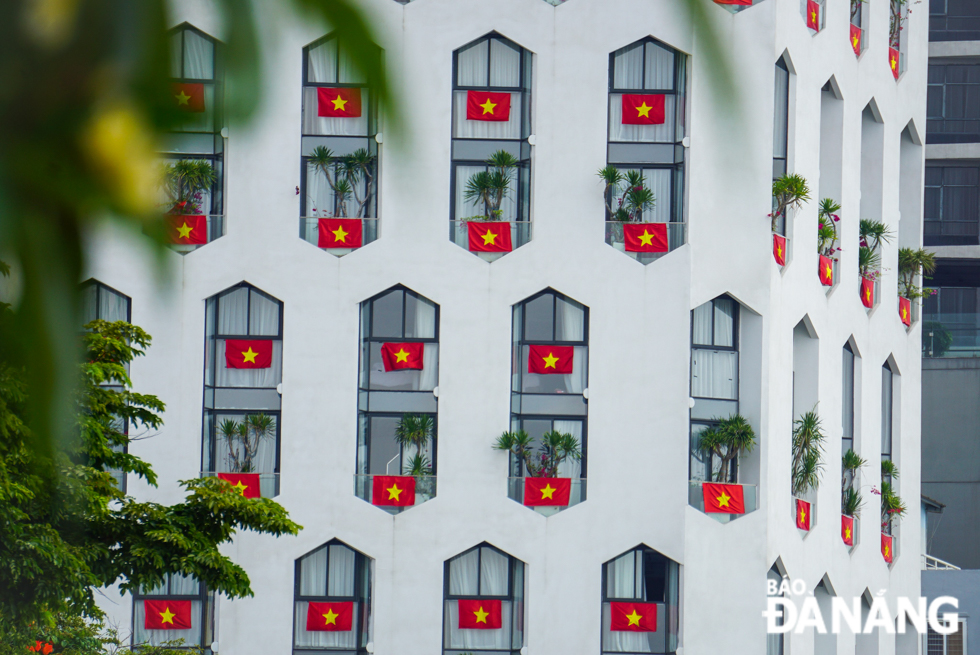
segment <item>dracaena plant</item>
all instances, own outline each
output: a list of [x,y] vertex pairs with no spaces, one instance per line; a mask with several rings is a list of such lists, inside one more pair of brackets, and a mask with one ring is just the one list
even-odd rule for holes
[[703,453],[712,457],[717,457],[721,462],[719,469],[716,474],[718,482],[737,482],[737,468],[731,465],[741,456],[751,452],[756,443],[756,439],[753,429],[746,419],[741,414],[735,414],[723,419],[715,419],[717,424],[702,431],[699,436],[698,449]]
[[581,460],[580,442],[573,435],[552,430],[541,436],[537,452],[534,451],[534,440],[523,430],[501,433],[493,445],[494,449],[507,451],[515,456],[517,469],[514,473],[520,476],[524,467],[530,477],[556,477],[559,465],[566,460]]
[[623,171],[613,166],[607,166],[598,170],[597,174],[604,184],[603,195],[609,220],[623,223],[642,222],[644,211],[652,210],[656,203],[655,195],[652,190],[646,187],[642,171],[633,170]]
[[882,477],[882,482],[880,494],[881,498],[881,527],[884,532],[890,532],[892,525],[903,518],[907,510],[904,502],[894,489],[894,481],[898,479],[899,475],[898,469],[891,460],[883,460],[881,473]]
[[353,198],[357,206],[352,218],[366,218],[369,210],[375,176],[374,167],[376,156],[371,154],[365,149],[359,149],[350,155],[338,156],[325,146],[317,146],[308,157],[308,164],[326,180],[334,195],[334,207],[325,211],[338,217],[348,217],[347,203]]
[[870,219],[861,219],[859,225],[859,243],[858,260],[859,272],[862,277],[873,280],[877,279],[881,272],[881,246],[885,243],[890,243],[893,236],[892,232],[883,222]]
[[271,416],[260,413],[246,415],[241,422],[230,419],[223,420],[218,426],[218,431],[221,437],[226,443],[228,450],[227,460],[232,471],[245,473],[256,472],[256,459],[261,442],[272,438],[275,433],[275,419]]
[[830,198],[823,198],[820,202],[818,210],[818,253],[824,256],[831,257],[839,250],[838,243],[838,224],[840,220],[838,213],[842,207],[837,202]]
[[471,176],[467,182],[464,192],[464,199],[476,204],[482,208],[483,215],[471,217],[462,220],[501,221],[503,212],[500,207],[504,199],[510,193],[510,186],[514,173],[520,162],[516,157],[504,150],[497,150],[486,161],[487,170],[481,171]]
[[771,228],[774,233],[777,227],[777,221],[790,208],[798,209],[801,205],[809,200],[809,190],[806,179],[797,174],[789,174],[774,180],[772,184],[773,208],[771,215]]
[[801,496],[812,490],[816,490],[820,482],[820,475],[823,469],[822,457],[825,438],[819,416],[815,408],[804,414],[794,422],[792,448],[793,455],[792,466],[792,491],[794,495]]
[[397,443],[404,448],[408,448],[414,451],[411,457],[404,463],[402,468],[404,474],[415,476],[426,476],[431,474],[431,465],[424,452],[430,441],[434,430],[434,421],[431,415],[417,414],[404,414],[396,425],[394,438]]
[[919,274],[927,275],[933,273],[936,268],[935,254],[922,249],[901,248],[898,254],[899,294],[910,300],[915,300],[934,294],[935,290],[923,289],[916,284],[916,279]]
[[842,456],[841,499],[841,510],[844,515],[851,516],[859,516],[860,509],[863,504],[863,497],[856,485],[857,475],[860,469],[866,464],[866,460],[857,455],[851,448]]

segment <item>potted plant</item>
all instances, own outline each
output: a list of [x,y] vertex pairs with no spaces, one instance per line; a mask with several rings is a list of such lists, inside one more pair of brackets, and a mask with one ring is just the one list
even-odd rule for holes
[[805,413],[794,422],[792,448],[793,453],[792,468],[792,493],[796,496],[802,496],[810,491],[814,491],[818,488],[820,480],[820,474],[823,469],[822,456],[825,436],[822,430],[821,421],[814,409]]
[[598,170],[597,174],[603,183],[603,196],[606,209],[607,221],[611,222],[609,235],[611,244],[618,250],[625,250],[623,223],[643,223],[643,213],[653,209],[657,201],[652,190],[646,187],[642,171],[634,170],[623,171],[613,166],[607,166]]
[[[374,180],[374,165],[377,157],[362,148],[347,156],[338,157],[326,146],[316,146],[308,159],[308,163],[318,172],[323,175],[335,196],[335,207],[331,210],[322,210],[329,216],[339,218],[366,218],[372,196]],[[348,216],[347,203],[352,197],[357,206],[353,216]],[[314,216],[317,210],[313,208]]]
[[936,263],[934,254],[923,249],[900,248],[898,255],[899,293],[900,297],[899,308],[902,320],[907,326],[911,324],[911,306],[914,301],[934,294],[936,290],[924,289],[916,284],[916,278],[921,274],[927,276],[935,271]]
[[275,433],[275,419],[271,416],[260,413],[246,415],[241,422],[230,419],[224,419],[218,427],[218,431],[222,439],[226,442],[228,449],[228,461],[232,473],[257,473],[255,459],[257,455],[259,446],[262,441],[273,437]]
[[394,437],[396,442],[402,447],[403,453],[407,454],[406,449],[413,452],[407,459],[403,459],[401,474],[416,478],[416,493],[430,497],[434,494],[431,462],[424,452],[431,440],[434,429],[434,421],[431,415],[404,414],[396,425]]
[[884,223],[870,219],[861,219],[859,226],[859,239],[858,260],[859,273],[862,279],[860,287],[861,300],[865,307],[871,309],[874,305],[874,286],[881,274],[881,244],[890,242],[893,234]]
[[893,523],[897,522],[905,515],[907,508],[901,498],[894,490],[893,481],[898,479],[900,473],[892,460],[883,460],[881,464],[882,485],[880,493],[881,499],[881,521],[882,533],[891,534]]
[[[820,201],[818,209],[818,226],[817,241],[819,265],[819,269],[822,273],[822,280],[826,276],[825,284],[828,279],[831,287],[836,282],[833,270],[834,263],[838,260],[834,253],[840,250],[838,243],[838,228],[840,205],[830,198],[825,198]],[[831,271],[827,276],[826,271]]]
[[723,419],[716,419],[716,425],[707,428],[700,433],[698,443],[698,449],[703,453],[712,457],[718,457],[721,461],[715,482],[737,483],[737,466],[732,465],[740,457],[751,452],[756,442],[754,431],[746,419],[741,414],[735,414]]
[[952,344],[953,340],[952,332],[943,324],[939,322],[930,321],[923,324],[922,334],[923,348],[923,354],[928,357],[941,357],[948,351]]
[[534,450],[533,439],[523,430],[511,432],[503,432],[497,439],[493,446],[494,449],[507,451],[515,456],[513,475],[520,478],[525,470],[529,477],[555,478],[560,464],[568,459],[577,461],[581,459],[580,443],[573,435],[552,430],[542,435],[537,454]]
[[777,224],[780,217],[784,217],[788,208],[798,208],[805,202],[809,201],[809,191],[806,179],[797,174],[789,174],[774,180],[772,186],[773,210],[770,215],[772,232],[777,234]]
[[198,159],[186,160],[182,159],[164,165],[163,174],[164,185],[169,196],[169,205],[168,214],[201,215],[204,211],[201,205],[204,192],[210,190],[217,178],[213,167],[209,161]]
[[519,164],[519,160],[505,150],[497,150],[485,162],[489,169],[472,175],[467,182],[463,195],[466,200],[482,206],[483,214],[459,219],[466,221],[500,221],[502,217],[502,211],[500,207],[504,198],[508,195],[514,172]]
[[841,510],[843,515],[851,518],[859,516],[860,509],[863,504],[863,497],[858,488],[855,487],[857,472],[866,464],[866,460],[858,455],[850,448],[842,457],[841,500]]

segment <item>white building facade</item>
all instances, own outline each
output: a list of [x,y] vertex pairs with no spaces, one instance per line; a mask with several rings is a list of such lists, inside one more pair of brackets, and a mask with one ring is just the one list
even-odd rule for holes
[[[160,476],[158,490],[128,479],[130,494],[166,503],[182,498],[178,481],[225,469],[219,422],[261,412],[274,421],[254,460],[264,496],[274,496],[304,528],[297,538],[239,534],[226,552],[249,572],[254,598],[214,601],[192,583],[174,579],[163,596],[195,599],[195,629],[166,632],[235,655],[312,652],[397,654],[776,653],[916,653],[918,637],[796,634],[766,637],[766,574],[802,579],[820,597],[919,596],[919,525],[913,518],[895,530],[891,565],[879,549],[878,463],[885,449],[901,471],[899,490],[912,518],[919,513],[919,324],[902,325],[897,294],[897,247],[920,247],[927,55],[926,11],[912,11],[903,26],[899,78],[889,69],[889,4],[883,0],[862,3],[860,55],[851,47],[851,17],[844,3],[820,5],[819,31],[807,28],[804,6],[792,0],[766,0],[739,9],[700,2],[714,35],[695,29],[684,2],[570,0],[556,7],[541,0],[363,0],[401,104],[401,134],[339,57],[317,48],[339,34],[296,16],[265,10],[262,107],[249,125],[218,124],[209,113],[195,136],[180,135],[167,145],[169,158],[208,158],[221,173],[201,212],[212,214],[207,245],[166,255],[171,275],[161,286],[134,235],[103,233],[92,240],[89,278],[130,299],[131,320],[154,336],[153,347],[131,367],[135,387],[167,402],[161,433],[130,445]],[[522,506],[508,454],[491,448],[502,431],[571,433],[582,443],[583,459],[557,472],[572,479],[570,508],[556,513]],[[362,147],[376,157],[375,190],[362,215],[364,246],[350,251],[317,248],[317,219],[336,214],[336,200],[308,164],[318,145],[342,155]],[[693,433],[735,411],[751,423],[758,443],[736,466],[748,511],[727,523],[701,510],[706,465],[692,451]],[[503,149],[517,159],[511,193],[501,206],[514,249],[502,256],[468,252],[464,220],[472,210],[461,190],[491,152]],[[629,256],[607,220],[598,168],[640,170],[658,200],[642,220],[668,224],[669,253]],[[392,513],[365,500],[372,475],[400,472],[410,456],[393,442],[394,425],[406,413],[431,416],[434,436],[425,450],[433,470],[414,506]],[[810,532],[797,529],[790,483],[793,419],[816,406],[827,437],[821,486],[812,496]],[[220,103],[220,71],[192,63],[223,30],[211,3],[175,1],[170,22],[184,35],[179,83],[205,83],[205,104]],[[896,235],[882,250],[884,269],[871,310],[860,303],[857,255],[859,218],[882,219]],[[865,502],[853,549],[841,542],[839,486],[842,437],[870,462],[859,476]],[[785,171],[806,177],[812,199],[779,225],[789,242],[785,267],[774,262],[770,224],[772,177]],[[825,196],[840,202],[840,250],[831,287],[818,279],[817,201]],[[362,115],[355,126],[316,116],[316,88],[361,88]],[[273,363],[261,371],[227,371],[221,358],[226,339],[270,340]],[[657,631],[645,634],[610,630],[610,604],[623,601],[657,603]],[[355,602],[351,632],[305,632],[308,602]],[[510,120],[469,126],[464,101],[473,89],[510,94]],[[476,597],[501,601],[503,627],[485,631],[458,629],[458,601]],[[571,346],[575,369],[561,376],[528,374],[530,345]],[[621,94],[665,96],[662,125],[622,125]],[[103,607],[139,640],[163,638],[143,628],[142,600],[110,593]],[[385,342],[422,343],[426,368],[385,373],[378,357]]]

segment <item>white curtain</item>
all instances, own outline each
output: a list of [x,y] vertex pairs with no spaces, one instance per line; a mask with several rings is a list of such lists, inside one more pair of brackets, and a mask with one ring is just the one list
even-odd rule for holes
[[179,78],[183,77],[183,72],[181,67],[183,47],[182,46],[182,31],[177,31],[170,38],[170,76],[174,78]]
[[328,547],[323,547],[305,557],[301,560],[300,583],[299,595],[305,597],[321,597],[326,596],[327,564]]
[[481,569],[480,596],[504,596],[508,594],[509,558],[501,553],[490,548],[481,548]]
[[691,393],[695,397],[724,399],[733,400],[737,399],[737,353],[729,351],[717,351],[698,348],[693,348],[692,356]]
[[643,82],[644,47],[633,47],[614,57],[614,88],[621,89],[644,89]]
[[424,367],[419,373],[417,386],[417,390],[433,390],[438,384],[438,365],[439,343],[426,343],[424,346]]
[[676,99],[673,94],[665,94],[665,120],[663,124],[644,125],[622,124],[622,94],[609,94],[609,140],[616,142],[652,142],[671,143],[675,142],[674,121]]
[[334,38],[308,50],[308,68],[307,73],[309,82],[316,83],[332,84],[337,83],[338,49],[338,42]]
[[490,74],[490,87],[520,87],[520,52],[512,47],[498,40],[493,39],[490,46],[491,61]]
[[474,549],[468,553],[450,560],[450,595],[473,596],[478,595],[479,555],[479,549]]
[[[128,302],[126,297],[111,291],[104,287],[100,291],[98,314],[99,318],[108,321],[128,321]],[[93,284],[92,289],[96,288]]]
[[466,116],[467,104],[467,90],[458,90],[453,92],[454,118],[454,138],[509,139],[521,139],[521,120],[522,92],[511,92],[510,113],[507,121],[495,121],[467,120]]
[[645,47],[646,69],[644,84],[644,89],[672,89],[674,84],[674,54],[667,50],[653,43],[647,43]]
[[318,117],[318,87],[308,86],[303,88],[303,135],[368,136],[369,90],[365,88],[360,88],[361,100],[361,117]]
[[[575,420],[556,420],[554,423],[554,430],[564,434],[570,434],[578,440],[581,449],[582,433],[582,422]],[[581,460],[573,460],[569,458],[562,462],[558,468],[558,477],[568,477],[573,479],[577,479],[581,477]],[[579,488],[573,489],[573,494],[580,494]]]
[[[306,216],[333,217],[335,209],[334,192],[327,181],[325,175],[310,163],[307,163],[306,192]],[[348,202],[348,210],[351,210],[352,197]],[[317,229],[316,222],[311,221],[314,231]]]
[[353,550],[341,545],[330,545],[327,595],[331,597],[349,597],[354,596],[354,583],[356,556]]
[[644,211],[643,221],[661,223],[671,222],[671,171],[667,169],[645,169],[644,174],[644,182],[646,187],[653,191],[655,199],[654,209]]
[[[306,625],[309,603],[305,601],[296,601],[295,608],[295,622],[294,626],[295,642],[296,647],[321,648],[337,648],[356,649],[357,639],[356,623],[352,624],[352,629],[348,631],[306,631]],[[353,617],[357,616],[360,604],[355,602],[353,606]]]
[[489,51],[489,41],[483,41],[475,45],[459,52],[457,58],[457,85],[467,87],[484,87],[488,85],[487,75]]
[[458,600],[446,600],[445,605],[446,614],[445,621],[445,645],[447,649],[457,649],[464,650],[468,649],[499,650],[510,652],[512,629],[513,603],[509,601],[501,602],[502,625],[501,629],[459,629]]
[[249,330],[249,335],[274,336],[278,335],[279,329],[279,304],[255,292],[251,292]]
[[709,302],[694,309],[692,316],[692,343],[698,345],[713,345],[712,338],[713,303]]
[[242,287],[219,298],[219,307],[217,333],[227,335],[248,335],[248,299],[249,289]]
[[733,340],[734,330],[734,306],[733,301],[727,298],[719,298],[714,301],[714,345],[728,347],[732,347],[734,344]]
[[184,73],[183,77],[193,79],[204,79],[209,80],[214,79],[214,58],[213,43],[190,30],[183,31],[184,39]]
[[[276,425],[274,420],[268,437],[258,440],[257,451],[252,460],[253,468],[252,473],[271,474],[275,472],[277,438],[275,434]],[[242,462],[244,454],[240,441],[233,441],[231,445],[217,430],[215,451],[217,472],[235,472],[231,450],[233,447],[238,457],[238,462]],[[217,416],[217,422],[216,431],[224,420],[233,420],[240,424],[245,420],[245,414],[235,415],[222,414]]]
[[270,368],[242,369],[230,368],[226,366],[225,354],[226,340],[218,339],[216,343],[216,387],[275,388],[282,380],[282,340],[272,340],[272,362]]
[[[556,340],[563,341],[584,341],[584,310],[578,305],[558,299],[556,309],[559,313],[558,330],[555,336]],[[563,375],[566,392],[579,394],[583,392],[586,383],[588,364],[588,348],[583,346],[576,346],[574,349],[572,374]]]

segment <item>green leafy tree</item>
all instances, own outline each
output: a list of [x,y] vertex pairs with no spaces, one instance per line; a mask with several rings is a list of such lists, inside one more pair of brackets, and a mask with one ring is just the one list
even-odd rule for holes
[[699,436],[697,449],[713,458],[718,457],[721,463],[719,469],[716,474],[718,482],[737,482],[737,469],[732,465],[742,456],[751,452],[756,443],[756,437],[751,426],[741,414],[735,414],[724,419],[717,419],[717,424],[702,431]]
[[523,430],[501,433],[492,448],[510,452],[515,456],[517,469],[514,473],[518,477],[522,475],[525,467],[529,477],[556,477],[559,465],[567,459],[578,461],[582,458],[578,439],[568,433],[562,433],[554,430],[544,433],[541,437],[537,453],[534,452],[534,440]]

